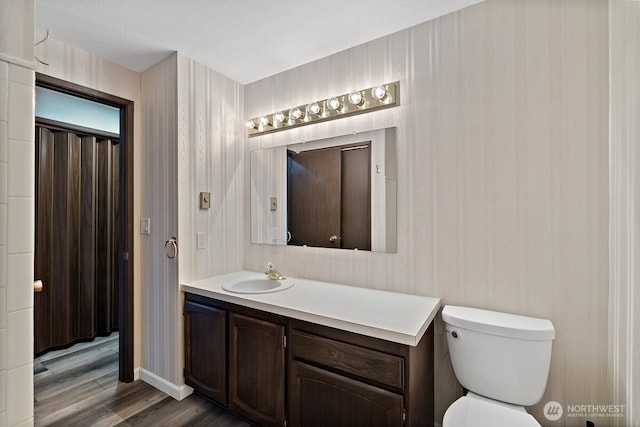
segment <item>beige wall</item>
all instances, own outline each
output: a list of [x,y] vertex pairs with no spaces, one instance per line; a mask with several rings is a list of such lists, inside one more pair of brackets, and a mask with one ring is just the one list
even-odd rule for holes
[[[178,54],[178,159],[179,180],[178,184],[179,234],[181,242],[179,265],[179,278],[181,282],[200,279],[241,269],[245,242],[250,236],[244,234],[244,195],[248,190],[244,177],[245,164],[243,147],[244,127],[244,95],[243,86],[188,57]],[[199,209],[199,192],[211,192],[211,209]],[[197,249],[196,232],[205,232],[205,249]]]
[[[241,270],[245,240],[243,215],[245,184],[243,179],[244,163],[242,139],[244,132],[243,126],[244,106],[243,86],[188,57],[178,53],[177,129],[178,171],[178,235],[180,243],[179,268],[179,281],[184,282]],[[183,349],[182,340],[182,297],[178,293],[177,306],[179,316],[177,324],[178,374],[175,379],[177,384],[182,384]],[[199,209],[199,192],[210,192],[210,209]],[[205,248],[197,249],[196,233],[204,233]]]
[[[390,126],[397,126],[398,162],[398,254],[383,254],[320,249],[247,245],[246,268],[260,270],[270,260],[287,274],[375,288],[441,297],[444,303],[480,307],[552,319],[556,329],[550,378],[544,399],[530,411],[543,422],[542,405],[551,399],[566,404],[607,404],[608,192],[608,2],[596,0],[535,1],[489,0],[458,12],[246,86],[245,91],[247,119],[328,96],[391,81],[400,80],[401,107],[249,139],[246,150]],[[452,378],[441,325],[436,333],[437,418],[459,392]],[[584,418],[563,419],[558,425],[584,425]]]
[[[143,205],[141,215],[151,219],[151,236],[142,236],[143,340],[143,355],[141,367],[149,373],[154,381],[159,377],[172,383],[168,391],[175,397],[184,395],[184,388],[175,388],[183,383],[182,366],[182,297],[177,283],[240,270],[244,244],[243,222],[244,180],[243,135],[242,118],[244,114],[242,85],[231,80],[185,56],[177,53],[142,73],[142,101],[144,138]],[[180,250],[177,259],[169,260],[164,255],[164,241],[173,236],[177,237]],[[201,191],[211,192],[211,209],[199,209],[199,195]],[[205,249],[196,249],[196,232],[205,232]]]
[[[185,151],[176,162],[193,170],[178,177],[180,207],[179,238],[186,253],[180,257],[180,280],[190,280],[239,268],[261,270],[269,260],[292,275],[440,297],[447,303],[475,306],[550,318],[556,326],[551,375],[545,398],[532,412],[542,422],[541,405],[549,399],[569,404],[619,403],[620,390],[635,391],[632,381],[614,386],[619,394],[609,397],[607,372],[608,270],[608,17],[606,0],[489,0],[481,4],[247,86],[237,85],[181,55],[176,55],[177,81],[164,81],[169,89],[177,87],[178,146]],[[249,241],[249,151],[259,147],[387,127],[397,126],[399,171],[398,254],[381,254],[251,245]],[[149,184],[144,154],[153,152],[152,142],[142,131],[140,75],[50,39],[36,53],[51,66],[38,66],[37,71],[135,101],[135,184],[136,366],[152,366],[141,356],[180,346],[180,325],[172,324],[170,334],[142,332],[168,308],[179,322],[179,302],[175,288],[144,289],[143,282],[159,271],[147,264],[137,225],[146,191],[162,191]],[[19,212],[29,213],[31,194],[12,196],[13,186],[0,187],[0,425],[32,422],[32,399],[32,365],[20,356],[33,353],[29,343],[19,345],[29,324],[12,330],[10,316],[31,313],[31,303],[20,296],[31,295],[29,269],[15,281],[6,268],[11,246],[7,236],[12,200],[29,205]],[[243,141],[239,135],[244,119],[331,95],[399,79],[403,98],[398,108]],[[22,67],[30,63],[28,46],[33,45],[33,1],[0,0],[0,120],[0,179],[10,185],[12,141],[32,145],[32,139],[11,138],[11,128],[32,117],[9,117],[10,87],[16,83],[29,90]],[[437,403],[439,417],[459,391],[451,374],[441,324],[437,324]],[[634,37],[635,3],[616,0],[615,25],[622,25],[611,37]],[[180,349],[152,367],[156,374],[180,384]],[[635,94],[628,105],[621,101],[612,119],[630,128]],[[215,208],[205,213],[192,206],[199,191],[211,191]],[[206,231],[208,249],[200,252],[195,248],[195,231]],[[619,89],[636,80],[628,72],[618,77]],[[565,419],[553,425],[584,425],[584,419]],[[630,355],[633,348],[624,346],[616,356]],[[617,343],[624,342],[624,330],[616,329]],[[614,366],[609,374],[633,374]],[[32,255],[23,247],[17,255]],[[19,349],[8,358],[7,348]],[[7,393],[8,382],[17,386]],[[14,314],[9,300],[17,303]]]
[[170,259],[165,256],[165,241],[172,237],[178,237],[177,205],[177,124],[177,55],[173,54],[141,74],[141,110],[144,145],[141,154],[143,158],[141,176],[141,217],[150,219],[150,234],[141,236],[141,257],[142,331],[142,359],[138,366],[153,374],[175,383],[178,378],[178,322],[179,318],[178,301],[179,291],[177,287],[178,271],[177,259]]
[[638,227],[638,213],[640,209],[640,183],[636,172],[640,169],[640,151],[637,146],[640,139],[640,122],[637,115],[640,110],[640,81],[637,74],[640,69],[640,1],[614,0],[610,3],[610,210],[610,255],[609,356],[609,376],[613,401],[625,405],[626,419],[616,419],[616,426],[640,426],[640,294],[638,286],[638,272],[640,268],[640,231]]

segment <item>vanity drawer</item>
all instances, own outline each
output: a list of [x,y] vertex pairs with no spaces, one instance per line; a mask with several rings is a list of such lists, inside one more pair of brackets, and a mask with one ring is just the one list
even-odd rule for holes
[[290,350],[292,358],[329,369],[339,373],[369,381],[373,383],[387,386],[399,390],[404,390],[404,358],[371,349],[331,339],[308,334],[297,330],[292,330],[290,334]]

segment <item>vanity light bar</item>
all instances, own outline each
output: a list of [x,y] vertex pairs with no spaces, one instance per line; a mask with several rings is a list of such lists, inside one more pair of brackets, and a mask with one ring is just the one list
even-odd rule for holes
[[392,107],[399,105],[399,81],[360,90],[294,107],[251,119],[247,121],[248,136],[251,137],[284,130],[315,123]]

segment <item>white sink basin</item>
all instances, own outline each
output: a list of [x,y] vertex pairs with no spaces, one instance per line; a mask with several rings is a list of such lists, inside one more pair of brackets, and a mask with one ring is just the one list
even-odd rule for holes
[[276,292],[288,289],[294,285],[294,281],[289,279],[277,280],[273,280],[266,278],[261,278],[257,279],[252,279],[231,283],[226,283],[222,285],[222,289],[232,293],[255,294]]

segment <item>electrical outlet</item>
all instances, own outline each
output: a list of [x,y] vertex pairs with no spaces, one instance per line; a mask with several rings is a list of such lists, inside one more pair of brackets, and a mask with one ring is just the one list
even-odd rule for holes
[[270,210],[273,211],[277,210],[277,197],[270,197]]
[[197,232],[197,249],[205,249],[206,247],[206,233],[202,232]]
[[272,227],[271,232],[271,236],[272,242],[278,242],[278,241],[280,237],[280,227]]

